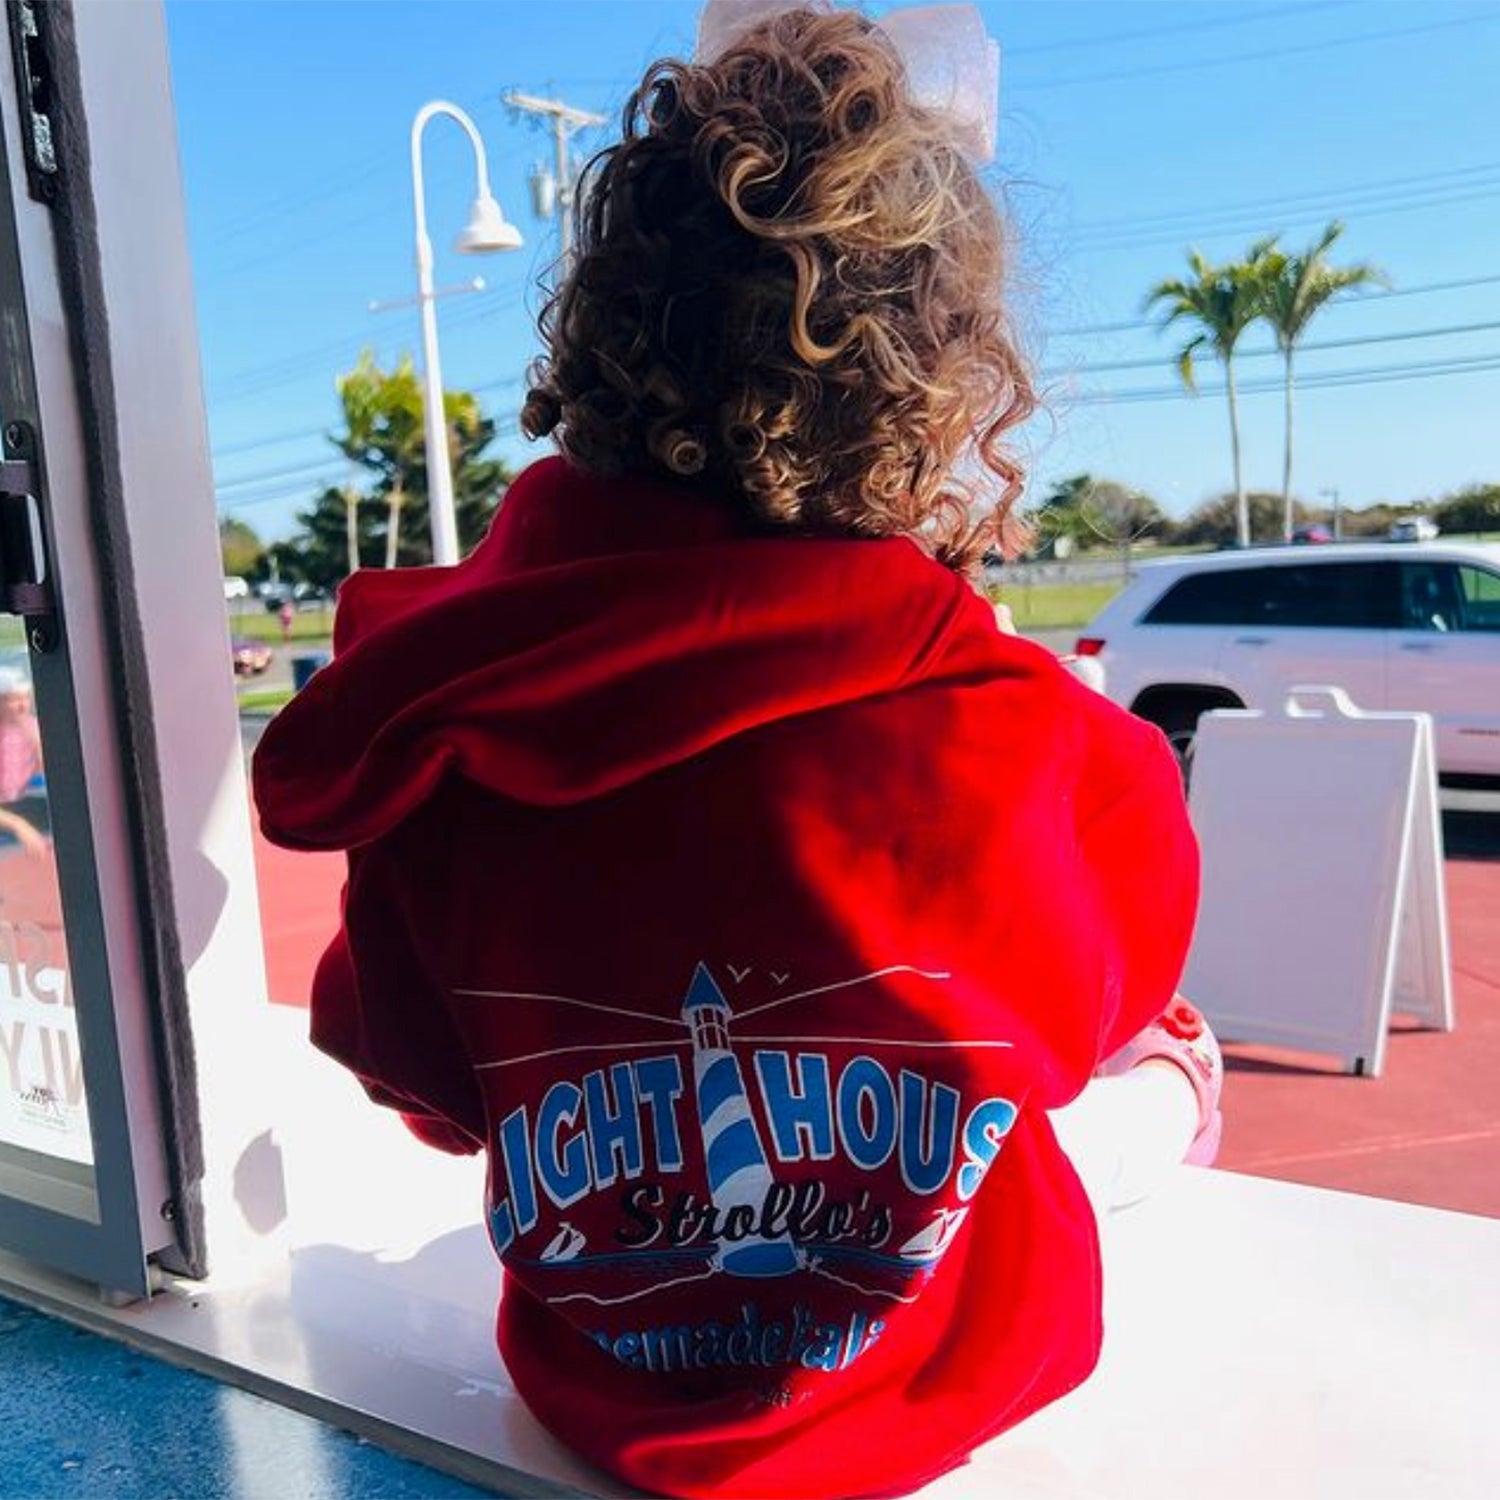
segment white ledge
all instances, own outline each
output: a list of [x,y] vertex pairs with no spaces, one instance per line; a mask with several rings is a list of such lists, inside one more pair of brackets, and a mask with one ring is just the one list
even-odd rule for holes
[[[928,1488],[927,1496],[1019,1500],[1166,1500],[1208,1494],[1216,1500],[1463,1500],[1500,1494],[1500,1426],[1493,1409],[1500,1373],[1500,1222],[1218,1172],[1183,1169],[1161,1194],[1104,1225],[1107,1346],[1098,1372],[1083,1388],[982,1449],[971,1463]],[[479,1221],[483,1169],[474,1161],[441,1158],[408,1138],[399,1123],[368,1106],[333,1067],[305,1050],[282,1078],[302,1117],[265,1149],[283,1151],[292,1213],[255,1274],[170,1286],[149,1303],[111,1309],[65,1282],[0,1259],[0,1278],[23,1298],[361,1433],[443,1469],[522,1495],[627,1493],[556,1444],[525,1411],[497,1358],[492,1337],[498,1272]],[[304,1020],[293,1013],[275,1027],[290,1048]]]

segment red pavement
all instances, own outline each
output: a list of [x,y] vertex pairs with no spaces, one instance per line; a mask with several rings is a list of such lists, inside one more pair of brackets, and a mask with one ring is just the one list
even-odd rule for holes
[[271,845],[256,827],[255,851],[269,994],[273,1003],[298,1007],[306,1006],[316,965],[336,927],[346,862],[342,853],[295,853]]
[[[1465,815],[1444,820],[1449,856],[1446,867],[1458,1029],[1446,1035],[1401,1028],[1391,1037],[1381,1078],[1355,1078],[1337,1073],[1322,1061],[1262,1048],[1230,1047],[1225,1097],[1226,1133],[1219,1166],[1232,1170],[1500,1218],[1500,965],[1500,817]],[[270,993],[275,1003],[303,1006],[317,959],[335,924],[344,865],[341,856],[290,854],[256,839]]]
[[1454,817],[1447,820],[1450,854],[1446,869],[1457,1028],[1448,1035],[1399,1027],[1390,1037],[1381,1078],[1356,1078],[1330,1071],[1324,1062],[1270,1049],[1230,1047],[1224,1103],[1226,1132],[1220,1165],[1232,1170],[1500,1218],[1500,976],[1500,818],[1489,818],[1487,829],[1475,814],[1456,830]]

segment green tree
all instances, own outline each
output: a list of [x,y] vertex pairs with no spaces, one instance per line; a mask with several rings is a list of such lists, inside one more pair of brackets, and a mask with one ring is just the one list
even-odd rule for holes
[[[372,353],[366,350],[355,367],[335,382],[344,416],[344,430],[332,439],[349,460],[372,471],[376,477],[376,499],[383,499],[387,509],[384,566],[395,567],[400,560],[402,515],[414,491],[426,494],[425,444],[422,388],[411,360],[405,356],[391,372],[382,371],[376,364]],[[346,546],[357,533],[357,521],[350,518],[360,502],[347,491],[340,496],[345,515]],[[453,397],[445,391],[445,415]],[[476,414],[478,405],[468,398]],[[349,557],[351,572],[356,559]]]
[[1056,482],[1038,506],[1029,512],[1026,518],[1032,528],[1038,552],[1054,550],[1059,539],[1066,539],[1069,546],[1062,549],[1063,555],[1073,547],[1083,546],[1091,535],[1083,519],[1082,500],[1094,482],[1091,475],[1084,473]]
[[1031,519],[1041,539],[1054,541],[1066,535],[1080,549],[1107,547],[1120,549],[1125,555],[1136,541],[1159,530],[1166,518],[1152,497],[1114,480],[1097,479],[1086,472],[1057,482]]
[[[1280,536],[1282,512],[1281,496],[1276,492],[1254,491],[1242,497],[1232,493],[1226,493],[1202,502],[1172,528],[1172,540],[1178,545],[1226,547],[1256,539],[1268,540]],[[1300,503],[1294,502],[1295,521],[1300,525],[1310,514]],[[1242,541],[1239,522],[1242,513],[1248,521],[1248,536]]]
[[1500,484],[1474,484],[1443,498],[1429,511],[1432,518],[1443,532],[1485,534],[1493,530],[1500,530]]
[[222,570],[226,577],[249,576],[255,572],[265,552],[265,547],[257,533],[246,523],[229,515],[219,519],[219,534]]
[[1271,327],[1284,362],[1285,403],[1284,454],[1282,484],[1283,508],[1283,540],[1290,540],[1294,528],[1292,492],[1294,409],[1294,358],[1298,344],[1318,312],[1343,293],[1389,281],[1380,269],[1366,262],[1339,268],[1328,263],[1327,254],[1343,232],[1344,225],[1337,220],[1330,222],[1316,242],[1301,253],[1289,254],[1273,248],[1266,254],[1261,276],[1257,278],[1263,299],[1259,316]]
[[[310,581],[330,588],[357,566],[406,566],[430,564],[432,557],[421,386],[410,358],[405,356],[392,370],[382,370],[369,351],[336,383],[343,422],[330,438],[363,482],[324,488],[310,509],[298,515],[304,572]],[[485,417],[473,393],[449,391],[444,401],[454,479],[455,506],[461,550],[468,551],[483,535],[511,475],[504,463],[483,456],[495,436],[495,422]]]
[[1249,545],[1250,517],[1244,490],[1234,356],[1241,335],[1262,312],[1264,304],[1263,282],[1274,239],[1264,239],[1253,244],[1243,261],[1220,265],[1210,264],[1197,249],[1189,252],[1190,278],[1170,278],[1157,284],[1146,297],[1146,311],[1161,310],[1160,329],[1164,331],[1183,319],[1198,325],[1199,330],[1179,351],[1176,362],[1179,374],[1188,390],[1196,390],[1194,361],[1199,352],[1210,351],[1224,366],[1230,419],[1234,488],[1237,501],[1237,534],[1240,545]]
[[322,580],[309,575],[303,550],[296,540],[282,540],[271,543],[267,548],[261,567],[263,578],[285,584],[312,583],[322,583]]

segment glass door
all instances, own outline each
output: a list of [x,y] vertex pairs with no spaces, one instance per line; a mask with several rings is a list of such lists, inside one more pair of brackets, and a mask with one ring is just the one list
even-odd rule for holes
[[37,43],[33,6],[10,4],[11,57],[0,60],[0,498],[0,1250],[127,1294],[148,1291],[148,1256],[172,1239],[169,1194],[147,1203],[161,1188],[140,1165],[162,1154],[152,1141],[142,1151],[141,1117],[129,1095],[155,1069],[132,1058],[128,1088],[115,990],[133,942],[104,919],[96,841],[116,836],[90,782],[105,768],[117,775],[119,750],[108,727],[114,706],[95,704],[81,716],[74,647],[82,637],[101,634],[92,583],[104,563],[87,552],[90,531],[76,520],[87,503],[87,435],[71,403],[70,341],[56,314],[61,301],[45,174],[52,142],[42,107],[50,84]]

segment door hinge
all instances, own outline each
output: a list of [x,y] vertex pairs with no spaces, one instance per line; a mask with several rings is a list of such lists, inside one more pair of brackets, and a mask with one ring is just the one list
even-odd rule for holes
[[53,72],[37,0],[6,0],[13,62],[16,74],[23,143],[30,196],[50,206],[58,196],[58,162],[55,137],[56,107]]
[[28,644],[35,652],[48,652],[57,644],[56,600],[46,564],[38,474],[31,428],[23,422],[10,422],[3,429],[5,459],[0,460],[0,612],[17,615],[24,619]]

